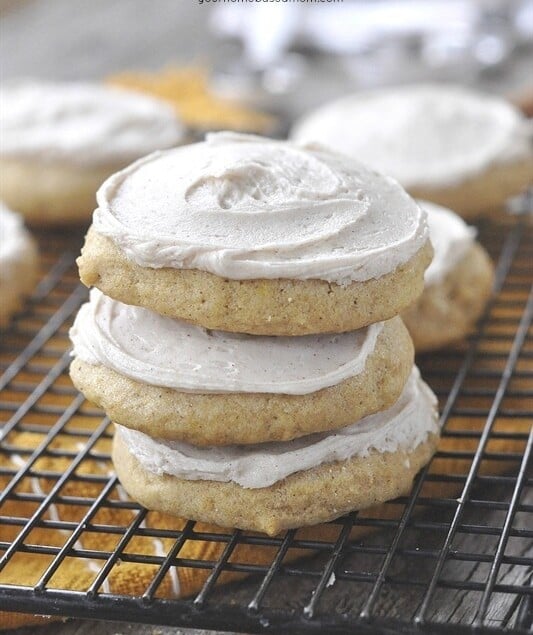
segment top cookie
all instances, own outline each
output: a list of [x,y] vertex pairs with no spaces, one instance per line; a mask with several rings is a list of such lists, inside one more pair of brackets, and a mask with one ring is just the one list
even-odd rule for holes
[[138,304],[168,316],[181,318],[209,328],[258,334],[287,335],[353,330],[393,316],[419,296],[423,286],[423,274],[432,254],[425,214],[396,182],[351,159],[317,146],[304,147],[254,136],[221,133],[207,136],[207,141],[148,156],[108,179],[97,193],[98,207],[79,262],[82,281],[127,304]]
[[317,141],[368,163],[376,169],[397,179],[411,194],[452,208],[466,216],[500,205],[509,195],[518,193],[533,180],[533,129],[522,113],[503,99],[472,91],[463,87],[444,85],[418,85],[375,90],[348,96],[328,104],[306,116],[294,127],[293,138],[300,142]]

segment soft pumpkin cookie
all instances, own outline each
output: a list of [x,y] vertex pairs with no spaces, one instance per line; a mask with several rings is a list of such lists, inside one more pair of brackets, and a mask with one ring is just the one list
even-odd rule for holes
[[21,307],[24,297],[33,289],[37,278],[38,258],[37,245],[29,233],[24,227],[22,218],[0,202],[0,326],[5,325],[13,313]]
[[399,317],[346,334],[293,337],[253,336],[211,331],[160,315],[143,308],[121,304],[93,289],[90,302],[82,307],[71,330],[75,358],[69,370],[74,383],[89,399],[104,409],[113,421],[154,437],[184,441],[200,446],[255,443],[287,440],[313,433],[340,428],[392,405],[401,394],[413,365],[413,348],[408,332]]
[[356,161],[318,147],[301,147],[290,143],[237,134],[221,133],[208,136],[207,141],[146,157],[107,180],[98,192],[98,206],[78,264],[82,281],[127,304],[135,304],[212,329],[266,335],[293,335],[350,331],[393,317],[418,297],[423,287],[423,273],[433,255],[424,213],[396,182],[380,175]]
[[150,509],[224,526],[264,532],[273,536],[284,529],[316,524],[336,518],[347,512],[372,506],[408,492],[414,477],[435,451],[439,432],[434,395],[420,379],[415,368],[398,401],[388,410],[368,417],[353,425],[333,433],[314,435],[287,442],[222,448],[197,448],[188,444],[150,438],[142,433],[118,426],[114,438],[113,461],[119,479],[130,496]]

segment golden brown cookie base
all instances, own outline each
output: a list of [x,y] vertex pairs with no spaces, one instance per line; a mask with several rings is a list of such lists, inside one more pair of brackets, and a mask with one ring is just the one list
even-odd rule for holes
[[518,162],[494,166],[485,172],[455,185],[439,188],[424,187],[422,186],[409,188],[409,192],[413,197],[435,203],[453,210],[467,220],[481,216],[491,216],[502,213],[505,201],[512,196],[517,195],[533,184],[533,156],[529,159]]
[[113,241],[90,228],[81,256],[77,261],[82,281],[86,286],[96,286],[105,294],[126,304],[143,306],[164,315],[177,318],[212,329],[254,334],[291,336],[328,332],[343,332],[357,329],[376,322],[389,319],[398,314],[419,296],[423,288],[423,274],[432,257],[432,248],[429,242],[406,263],[391,273],[376,279],[353,283],[345,287],[319,280],[228,280],[204,271],[166,268],[158,269],[144,268],[127,259]]
[[455,341],[462,339],[471,332],[484,309],[492,289],[494,274],[494,268],[489,256],[480,244],[474,243],[468,253],[441,282],[427,287],[416,303],[403,312],[402,316],[413,339],[416,352],[433,350]]
[[77,359],[72,362],[70,373],[75,386],[90,400],[104,409],[110,418],[120,424],[158,438],[181,440],[198,446],[255,443],[270,441],[284,441],[305,435],[344,427],[368,415],[392,406],[399,397],[412,369],[413,361],[413,348],[411,339],[401,319],[397,317],[385,323],[377,339],[375,350],[368,358],[363,372],[334,386],[304,395],[241,393],[200,394],[179,392],[138,382],[103,366],[95,366]]
[[189,481],[166,475],[157,475],[146,471],[126,447],[119,434],[115,434],[112,457],[116,472],[123,486],[131,497],[149,509],[218,525],[262,532],[274,535],[285,529],[314,525],[337,518],[350,511],[367,508],[408,493],[415,475],[430,459],[436,448],[438,436],[432,435],[410,453],[400,450],[393,453],[374,453],[367,457],[325,464],[312,469],[296,473],[269,487],[257,489],[246,489],[232,482],[226,483],[211,481]]
[[5,273],[0,272],[0,328],[7,325],[12,315],[22,307],[24,299],[33,289],[37,281],[38,267],[38,253],[37,246],[33,239],[28,236],[26,248],[21,253],[16,265],[16,280],[2,280],[2,277]]
[[0,198],[11,208],[22,214],[30,225],[53,225],[89,223],[92,213],[97,206],[96,199],[96,192],[105,179],[122,167],[122,165],[95,166],[79,166],[56,163],[48,163],[31,160],[2,158],[0,162]]

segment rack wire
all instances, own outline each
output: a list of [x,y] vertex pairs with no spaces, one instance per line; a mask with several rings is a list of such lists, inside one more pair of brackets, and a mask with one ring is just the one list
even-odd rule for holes
[[[146,522],[151,513],[124,497],[111,470],[109,452],[111,424],[73,388],[68,378],[68,327],[88,292],[78,284],[75,260],[82,236],[41,236],[43,277],[26,307],[3,335],[0,353],[0,458],[9,456],[11,463],[0,463],[0,477],[5,486],[0,495],[0,610],[250,632],[331,633],[357,632],[470,633],[476,630],[524,633],[531,627],[533,608],[533,476],[531,471],[533,404],[533,292],[533,226],[523,217],[482,228],[481,240],[497,261],[496,290],[475,334],[464,344],[418,359],[423,375],[438,395],[444,425],[442,442],[434,461],[418,475],[410,495],[385,504],[373,513],[357,512],[331,523],[333,539],[305,539],[295,530],[273,538],[235,530],[208,532],[190,520],[179,532]],[[144,592],[136,595],[113,592],[107,583],[111,572],[125,562],[148,568]],[[177,569],[207,571],[201,590],[191,598],[166,598],[159,591]],[[57,583],[62,567],[70,563],[91,564],[95,575],[86,589],[67,588]],[[191,559],[180,555],[189,541],[220,543],[220,551],[215,559]],[[30,584],[17,579],[17,563],[25,553],[42,562]],[[164,540],[168,548],[156,555],[130,547],[137,538]],[[242,544],[257,550],[269,548],[270,558],[260,564],[237,557]],[[105,510],[120,510],[123,521],[115,525],[106,521]],[[217,584],[229,571],[244,578],[227,584]],[[102,466],[100,474],[83,470],[87,460]],[[45,459],[64,460],[64,470],[51,469]],[[57,530],[63,538],[47,542],[45,532]],[[33,445],[20,442],[21,435],[31,435]],[[89,534],[95,538],[90,544],[79,540]],[[71,440],[67,450],[58,440]],[[85,487],[79,495],[73,485]]]

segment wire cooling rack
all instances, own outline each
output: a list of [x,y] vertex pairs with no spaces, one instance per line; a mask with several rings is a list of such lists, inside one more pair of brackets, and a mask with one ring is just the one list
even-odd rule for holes
[[[496,292],[478,329],[468,343],[419,359],[423,375],[439,397],[444,429],[440,449],[431,464],[419,474],[410,495],[385,504],[374,513],[356,512],[331,524],[334,539],[303,539],[293,530],[275,538],[229,530],[225,533],[202,532],[194,522],[188,522],[181,531],[169,531],[146,521],[151,513],[119,495],[109,456],[111,427],[100,411],[84,401],[68,380],[68,327],[87,293],[78,283],[74,261],[82,236],[42,236],[43,277],[27,306],[1,338],[0,457],[16,458],[16,463],[0,469],[5,486],[0,496],[0,536],[10,536],[0,541],[0,610],[251,632],[468,633],[477,630],[525,632],[531,627],[533,599],[533,477],[531,470],[533,403],[533,344],[531,339],[533,259],[533,227],[521,217],[502,224],[482,227],[481,239],[497,262]],[[164,599],[158,590],[175,568],[207,571],[201,590],[189,599]],[[136,596],[111,591],[106,583],[112,571],[126,561],[150,568],[144,591]],[[71,559],[81,567],[90,562],[95,574],[89,588],[74,590],[53,582]],[[215,541],[222,545],[217,559],[206,560],[181,557],[188,541]],[[22,584],[17,577],[17,558],[29,553],[43,563],[31,583]],[[170,547],[155,556],[130,548],[135,538],[171,539]],[[269,547],[270,559],[260,564],[238,561],[238,547],[244,544],[258,550]],[[106,510],[127,510],[128,522],[112,525],[100,514]],[[246,574],[243,580],[222,585],[216,584],[228,572]],[[105,467],[100,474],[90,474],[82,468],[88,460]],[[52,471],[43,460],[60,457],[65,469]],[[19,442],[21,432],[39,439],[31,448]],[[73,494],[72,484],[90,487],[91,495]],[[61,542],[46,540],[46,531],[60,530]],[[58,439],[75,440],[75,449],[64,450]],[[95,538],[90,549],[79,539],[90,533]],[[60,507],[70,513],[69,521],[52,512]],[[98,548],[98,537],[107,545],[111,536],[114,548]],[[46,489],[24,485],[47,482]],[[300,558],[290,558],[297,548]]]

